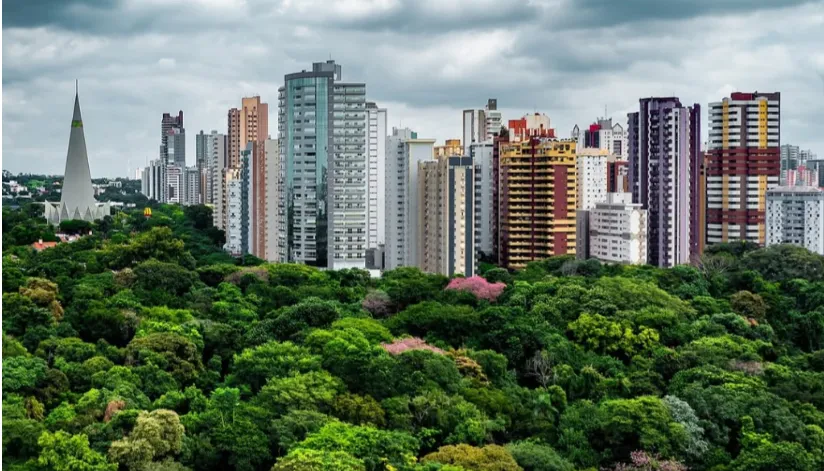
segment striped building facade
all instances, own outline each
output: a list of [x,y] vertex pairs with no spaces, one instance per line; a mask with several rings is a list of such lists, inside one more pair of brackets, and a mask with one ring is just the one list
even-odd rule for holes
[[778,186],[781,174],[780,139],[780,93],[755,93],[732,93],[730,97],[709,105],[709,136],[705,155],[706,181],[706,245],[740,239],[764,245],[766,238],[765,214],[767,190]]

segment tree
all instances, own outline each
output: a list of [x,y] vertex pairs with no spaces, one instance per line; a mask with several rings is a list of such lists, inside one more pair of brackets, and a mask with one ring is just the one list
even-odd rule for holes
[[308,348],[295,345],[291,342],[282,342],[273,341],[250,349],[245,349],[241,354],[234,357],[232,372],[228,379],[229,384],[242,385],[247,384],[254,393],[258,392],[269,379],[285,377],[298,373],[305,373],[319,370],[321,366],[321,357],[312,354]]
[[758,294],[754,294],[748,291],[739,291],[730,298],[730,305],[733,311],[744,317],[751,318],[761,321],[765,319],[767,311],[767,306],[763,299]]
[[151,462],[160,460],[168,456],[179,453],[181,449],[184,429],[176,412],[161,409],[150,412],[141,412],[131,433],[126,438],[112,442],[109,452],[109,456],[112,460],[133,470],[145,470]]
[[272,468],[272,471],[364,471],[365,467],[363,461],[353,457],[348,453],[341,451],[328,451],[298,448],[294,450],[284,457],[280,458]]
[[453,278],[445,289],[450,290],[468,291],[478,298],[493,302],[501,295],[506,287],[506,284],[500,282],[496,283],[492,283],[480,276],[474,276],[467,278]]
[[456,465],[470,471],[521,471],[521,468],[506,448],[496,445],[488,445],[481,448],[462,444],[441,447],[436,452],[425,455],[421,461]]
[[378,471],[388,469],[388,465],[398,468],[412,463],[419,447],[418,440],[403,432],[381,430],[367,426],[355,426],[337,422],[330,422],[317,432],[309,435],[298,447],[308,449],[331,452],[339,452],[344,451],[354,457],[363,461],[367,471]]
[[612,354],[624,358],[629,358],[641,351],[651,348],[659,339],[659,335],[655,330],[643,327],[635,331],[628,322],[614,322],[598,314],[592,315],[584,313],[577,320],[569,325],[569,331],[576,340],[596,352]]
[[325,371],[321,370],[280,378],[271,378],[261,390],[258,396],[258,400],[262,407],[279,415],[285,414],[290,410],[316,410],[327,411],[331,406],[335,397],[345,389],[341,381]]
[[575,466],[560,456],[551,446],[532,441],[521,441],[508,444],[505,448],[525,471],[575,471]]
[[54,433],[46,431],[39,437],[38,444],[42,450],[37,460],[37,464],[47,469],[55,471],[117,471],[117,465],[108,463],[103,455],[90,449],[87,435],[71,435],[60,430]]

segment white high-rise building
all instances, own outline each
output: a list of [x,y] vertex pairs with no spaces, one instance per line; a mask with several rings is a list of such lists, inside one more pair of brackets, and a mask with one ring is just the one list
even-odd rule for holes
[[166,179],[165,196],[163,203],[185,204],[185,167],[181,167],[176,165],[166,165],[165,172]]
[[200,169],[197,167],[186,167],[184,170],[184,186],[183,205],[195,205],[200,204]]
[[278,139],[267,139],[264,144],[266,164],[266,175],[265,179],[266,189],[266,231],[265,252],[266,260],[273,262],[285,262],[285,242],[279,229],[282,223],[283,213],[282,170],[280,159]]
[[578,189],[578,209],[589,210],[595,207],[596,203],[601,202],[606,200],[608,185],[608,160],[610,155],[608,150],[596,148],[582,148],[577,151]]
[[392,133],[387,139],[386,180],[386,235],[385,262],[387,270],[405,266],[415,266],[417,262],[418,233],[415,224],[418,212],[418,163],[434,160],[434,139],[418,139],[416,133],[407,128],[403,129],[393,128]]
[[622,160],[627,160],[628,156],[628,135],[626,130],[618,123],[613,124],[612,119],[600,118],[594,124],[590,125],[588,129],[581,130],[576,124],[570,136],[578,141],[578,149],[589,148],[596,148],[603,149],[614,155],[618,156]]
[[386,223],[384,199],[386,191],[386,153],[387,131],[387,110],[379,107],[374,103],[368,101],[366,105],[368,116],[367,152],[368,154],[368,192],[367,225],[367,248],[376,249],[380,245],[385,243],[385,230]]
[[498,134],[501,128],[502,122],[502,115],[497,109],[497,99],[489,99],[484,109],[468,109],[463,111],[463,144],[465,149],[468,149],[471,144],[494,140],[494,136]]
[[474,165],[474,211],[476,264],[481,252],[487,256],[491,256],[493,251],[493,226],[492,221],[494,208],[493,201],[493,142],[488,142],[471,144],[467,151]]
[[215,227],[222,229],[226,228],[225,227],[226,218],[224,200],[225,202],[224,170],[228,167],[227,146],[227,139],[225,134],[218,133],[215,129],[207,136],[206,149],[209,173],[209,177],[205,185],[207,194],[205,199],[207,204],[213,205],[213,218]]
[[785,244],[793,244],[802,246],[813,252],[824,255],[824,190],[815,187],[798,185],[778,187],[767,191],[766,196],[766,245]]
[[645,264],[647,260],[647,211],[642,209],[640,204],[632,204],[632,193],[608,193],[605,201],[598,202],[590,211],[583,211],[588,223],[582,238],[578,239],[577,254],[578,258],[593,258],[606,262],[629,264]]
[[242,254],[243,240],[243,200],[242,196],[243,192],[241,174],[240,169],[226,169],[224,172],[225,202],[227,216],[227,220],[225,230],[226,243],[224,249],[231,254],[238,257]]
[[165,188],[165,167],[160,159],[149,161],[149,165],[142,170],[142,178],[141,193],[151,200],[163,201],[163,195]]

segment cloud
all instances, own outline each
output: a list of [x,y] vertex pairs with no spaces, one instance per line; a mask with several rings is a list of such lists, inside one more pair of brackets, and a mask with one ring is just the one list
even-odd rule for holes
[[461,136],[461,109],[483,106],[488,98],[497,98],[506,120],[534,111],[546,112],[562,137],[576,124],[585,125],[606,112],[621,123],[642,96],[675,95],[687,103],[716,101],[733,90],[782,91],[782,140],[824,152],[824,138],[819,131],[817,102],[824,94],[824,54],[824,1],[674,0],[661,9],[659,1],[602,2],[598,0],[455,0],[345,0],[334,2],[318,0],[195,0],[173,3],[163,0],[10,0],[3,2],[3,168],[13,171],[63,172],[76,77],[80,82],[80,98],[93,175],[126,175],[128,169],[158,156],[161,113],[185,110],[190,164],[194,162],[194,136],[200,129],[225,131],[227,109],[239,105],[241,97],[259,93],[270,105],[270,133],[276,138],[277,92],[285,74],[310,68],[312,63],[333,58],[343,66],[343,79],[366,83],[369,99],[388,109],[390,127],[401,123],[438,140]]

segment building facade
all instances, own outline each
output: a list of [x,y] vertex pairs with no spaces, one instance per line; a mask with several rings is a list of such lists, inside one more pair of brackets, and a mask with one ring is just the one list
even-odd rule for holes
[[465,156],[464,148],[461,144],[460,139],[447,139],[443,146],[434,146],[433,149],[434,156],[436,159],[440,157],[461,156]]
[[241,177],[241,170],[238,168],[230,168],[223,171],[224,182],[223,185],[226,189],[224,203],[226,210],[227,218],[225,230],[226,243],[224,249],[234,256],[239,256],[243,254],[243,250],[244,240],[243,235],[245,231],[243,229],[244,222],[243,213],[243,187]]
[[225,206],[221,203],[225,198],[225,190],[223,174],[228,167],[227,148],[227,136],[213,129],[207,138],[207,150],[209,165],[206,186],[205,204],[213,205],[213,220],[214,224],[217,228],[224,229],[226,221]]
[[[161,142],[160,146],[159,157],[163,163],[181,165],[180,157],[183,157],[182,164],[185,167],[185,131],[183,117],[183,111],[181,110],[176,117],[168,113],[163,113],[161,121]],[[172,136],[172,146],[178,150],[177,154],[169,153],[169,136]],[[176,135],[179,142],[174,142]]]
[[494,190],[493,167],[493,141],[469,145],[468,153],[472,160],[474,167],[474,193],[475,197],[474,206],[476,265],[480,260],[482,254],[486,258],[492,258],[494,249],[493,215],[496,209],[493,203]]
[[202,129],[195,137],[196,151],[196,165],[199,174],[198,178],[199,184],[198,194],[200,199],[197,204],[206,204],[209,197],[209,188],[208,181],[211,173],[208,144],[209,135],[204,133]]
[[591,210],[581,212],[586,219],[586,229],[584,234],[578,234],[579,259],[595,258],[603,262],[627,264],[647,264],[647,212],[638,204],[632,204],[632,193],[608,193],[605,201],[598,202]]
[[418,180],[419,162],[433,161],[434,139],[418,139],[417,134],[407,128],[401,129],[393,128],[392,133],[387,139],[386,184],[385,212],[386,216],[386,230],[385,263],[387,270],[405,266],[416,266],[418,258],[417,251],[419,245],[417,241],[418,234],[415,226],[418,201]]
[[471,157],[441,155],[434,160],[418,161],[417,199],[418,198],[416,223],[417,239],[417,265],[423,272],[438,273],[448,276],[459,274],[468,277],[474,275],[476,259],[474,244],[475,239],[474,230],[474,167]]
[[528,114],[518,120],[509,120],[508,137],[509,142],[517,142],[526,141],[532,138],[556,138],[555,131],[551,126],[550,119],[547,115],[537,112],[532,114]]
[[577,158],[578,191],[577,206],[578,209],[587,210],[594,208],[596,203],[606,200],[607,190],[608,192],[609,162],[610,155],[608,150],[597,148],[583,148],[576,150]]
[[142,174],[141,193],[151,200],[159,201],[163,201],[163,196],[165,189],[165,167],[160,159],[149,161],[149,165],[143,169]]
[[384,199],[386,194],[386,181],[387,109],[378,107],[374,102],[367,102],[366,107],[368,115],[368,145],[367,149],[368,157],[368,191],[367,224],[367,248],[376,249],[385,242],[385,230],[386,223]]
[[555,255],[574,254],[576,245],[577,168],[576,155],[576,142],[572,140],[540,139],[533,138],[526,141],[503,144],[500,151],[500,201],[499,266],[511,269],[521,269],[530,261],[544,259]]
[[792,244],[802,246],[815,253],[824,255],[824,190],[816,187],[798,185],[790,187],[788,186],[778,187],[767,191],[766,227],[767,225],[766,245],[785,244]]
[[743,240],[764,245],[766,236],[765,217],[766,191],[778,186],[781,174],[780,123],[780,93],[741,93],[737,92],[719,102],[709,104],[709,135],[705,154],[706,180],[706,244]]
[[264,143],[264,157],[266,161],[266,176],[265,180],[266,190],[266,217],[265,260],[272,262],[281,262],[285,260],[284,242],[281,238],[280,226],[283,220],[283,206],[282,202],[283,194],[281,183],[282,179],[282,168],[280,160],[280,151],[277,139],[267,139]]
[[241,111],[237,108],[232,108],[228,111],[227,120],[227,168],[239,168],[240,164],[240,156],[242,135],[241,132]]
[[200,179],[200,170],[196,167],[184,167],[184,188],[183,205],[194,205],[201,204],[200,198],[201,200],[200,188],[201,184]]
[[165,170],[166,182],[164,194],[165,198],[164,202],[174,204],[185,204],[185,167],[181,167],[176,165],[171,165],[167,164]]
[[467,147],[474,143],[492,141],[495,135],[499,133],[503,122],[501,113],[497,108],[497,99],[489,98],[487,104],[484,109],[468,109],[463,111],[463,145]]
[[331,60],[313,64],[312,70],[285,75],[285,86],[279,89],[279,144],[284,165],[286,220],[282,231],[285,235],[288,261],[336,269],[364,267],[367,244],[368,161],[367,150],[367,115],[364,83],[345,83],[341,81],[342,67]]
[[571,134],[572,138],[576,140],[579,149],[586,148],[596,148],[603,149],[614,155],[618,156],[620,160],[626,160],[628,155],[627,142],[627,133],[622,126],[618,123],[613,124],[612,119],[600,118],[590,125],[588,129],[582,130],[576,125]]
[[629,113],[628,135],[629,165],[628,178],[633,202],[648,211],[648,263],[660,267],[669,267],[690,262],[691,258],[698,254],[699,182],[701,163],[700,142],[700,106],[684,107],[677,98],[641,98],[639,112]]

